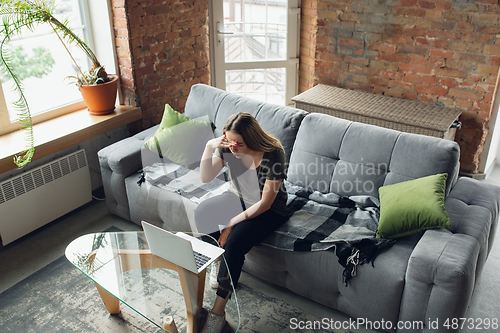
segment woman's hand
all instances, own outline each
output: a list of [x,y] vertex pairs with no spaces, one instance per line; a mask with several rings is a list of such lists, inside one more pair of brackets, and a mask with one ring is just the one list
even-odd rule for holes
[[209,140],[206,145],[206,147],[213,149],[220,148],[228,148],[234,145],[237,145],[237,142],[233,140],[228,139],[224,134],[223,136]]
[[226,244],[227,238],[234,227],[235,226],[232,226],[224,228],[218,240],[219,245],[222,247]]
[[223,167],[224,165],[224,160],[220,157],[213,154],[213,150],[219,148],[228,148],[236,144],[237,146],[237,142],[229,139],[224,135],[223,136],[209,140],[206,144],[201,160],[200,165],[200,178],[203,183],[209,182],[214,179]]

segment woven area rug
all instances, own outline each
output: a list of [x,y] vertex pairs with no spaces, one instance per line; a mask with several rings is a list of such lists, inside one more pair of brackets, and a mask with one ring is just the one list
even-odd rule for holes
[[[126,306],[121,303],[121,313],[117,315],[108,314],[92,281],[71,265],[66,258],[63,256],[32,275],[0,294],[0,332],[43,332],[60,333],[81,332],[117,333],[128,332],[164,332]],[[240,283],[236,291],[241,315],[241,324],[239,332],[291,332],[290,319],[295,318],[299,321],[321,320],[295,307],[261,293]],[[148,303],[158,307],[158,311],[165,314],[174,313],[175,321],[180,332],[185,332],[185,308],[181,290],[176,273],[172,271],[159,269],[133,271],[126,277],[132,283],[135,278],[149,279],[163,286],[148,293]],[[225,328],[224,332],[235,332],[238,326],[238,318],[234,296],[229,302],[227,308],[228,323]],[[212,304],[215,292],[207,284],[204,299],[204,306],[208,308]],[[168,289],[169,300],[163,299],[161,287]]]

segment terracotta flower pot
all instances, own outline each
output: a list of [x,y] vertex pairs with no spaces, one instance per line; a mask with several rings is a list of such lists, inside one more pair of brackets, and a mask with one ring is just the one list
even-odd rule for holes
[[118,82],[119,78],[115,77],[113,80],[105,83],[94,85],[83,85],[80,87],[80,91],[90,113],[96,115],[104,115],[113,112],[115,108],[116,99]]

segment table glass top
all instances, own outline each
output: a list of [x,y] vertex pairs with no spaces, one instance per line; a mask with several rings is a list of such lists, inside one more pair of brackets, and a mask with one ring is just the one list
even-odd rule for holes
[[88,277],[119,300],[158,327],[163,329],[163,321],[166,316],[172,315],[176,318],[174,310],[179,318],[186,310],[182,290],[177,272],[173,270],[160,268],[150,268],[154,265],[146,258],[150,253],[144,232],[111,232],[109,233],[98,233],[81,236],[68,245],[65,252],[67,259],[77,268]]

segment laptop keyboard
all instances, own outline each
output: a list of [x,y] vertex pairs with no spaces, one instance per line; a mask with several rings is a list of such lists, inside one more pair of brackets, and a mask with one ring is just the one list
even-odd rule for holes
[[194,251],[194,256],[196,264],[196,265],[198,269],[208,262],[211,258],[198,252]]

